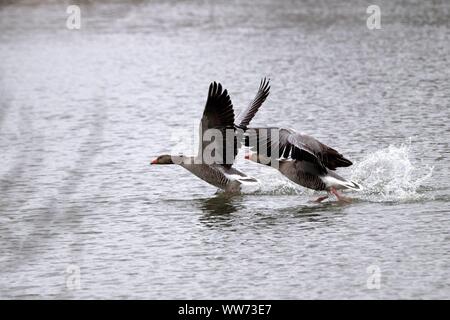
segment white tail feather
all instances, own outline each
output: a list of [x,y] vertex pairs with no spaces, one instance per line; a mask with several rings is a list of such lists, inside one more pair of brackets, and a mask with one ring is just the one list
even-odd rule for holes
[[349,189],[353,190],[360,191],[364,188],[363,187],[357,183],[353,181],[341,180],[334,177],[327,175],[329,176],[326,176],[322,177],[322,181],[328,186],[326,187],[333,187],[337,189]]

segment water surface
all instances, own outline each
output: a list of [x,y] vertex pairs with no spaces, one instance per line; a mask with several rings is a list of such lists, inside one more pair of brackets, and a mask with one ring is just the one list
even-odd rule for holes
[[[445,1],[378,1],[382,14],[382,30],[369,30],[366,25],[368,1],[257,1],[187,1],[81,2],[81,30],[66,29],[66,4],[58,1],[20,1],[0,6],[0,256],[0,298],[152,298],[224,299],[383,298],[450,298],[450,239],[449,100],[450,4]],[[202,114],[210,81],[220,81],[229,91],[236,109],[241,109],[253,98],[262,76],[270,76],[272,83],[271,95],[251,124],[290,127],[313,135],[343,153],[355,163],[339,173],[360,182],[366,189],[360,193],[348,193],[354,200],[350,206],[330,201],[317,205],[309,201],[319,195],[292,184],[274,170],[238,159],[237,167],[261,180],[260,187],[233,198],[216,193],[216,189],[176,166],[149,167],[152,156],[191,148],[190,137]],[[380,289],[369,289],[367,268],[380,271]],[[80,290],[68,284],[73,266],[80,271]]]

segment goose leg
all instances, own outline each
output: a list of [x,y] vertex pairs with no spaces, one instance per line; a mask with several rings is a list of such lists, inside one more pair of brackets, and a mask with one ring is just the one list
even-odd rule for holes
[[319,203],[328,198],[328,195],[323,196],[319,197],[315,200],[314,201],[314,202]]
[[338,200],[343,202],[350,203],[351,203],[351,199],[343,196],[344,195],[339,194],[337,190],[333,187],[331,187],[330,192],[334,195],[335,195]]

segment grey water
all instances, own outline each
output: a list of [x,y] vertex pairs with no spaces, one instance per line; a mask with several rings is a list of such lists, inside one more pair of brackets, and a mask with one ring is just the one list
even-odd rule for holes
[[[0,298],[39,299],[111,298],[116,299],[243,299],[450,299],[450,97],[450,1],[377,1],[381,14],[381,29],[369,29],[366,22],[371,1],[291,1],[287,0],[237,1],[80,1],[81,29],[66,28],[68,1],[0,1]],[[251,101],[263,76],[271,77],[271,94],[251,124],[255,126],[282,126],[308,133],[340,151],[355,164],[338,172],[364,185],[364,191],[345,193],[354,200],[348,205],[330,199],[319,205],[310,201],[322,193],[305,190],[289,182],[275,170],[247,162],[240,153],[236,167],[261,180],[257,188],[230,198],[178,166],[149,166],[149,162],[158,154],[195,151],[191,138],[201,117],[210,81],[220,81],[229,92],[237,113]]]

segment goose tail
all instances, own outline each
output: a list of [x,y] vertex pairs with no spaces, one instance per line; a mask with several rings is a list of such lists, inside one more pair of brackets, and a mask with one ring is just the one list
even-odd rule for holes
[[359,184],[353,181],[346,181],[344,185],[349,189],[357,191],[359,191],[363,190],[363,187]]
[[328,175],[322,178],[322,179],[327,186],[328,187],[334,187],[338,189],[349,189],[357,191],[359,191],[363,190],[363,187],[359,184],[353,181],[350,181],[340,177],[339,178],[331,176],[332,175]]

